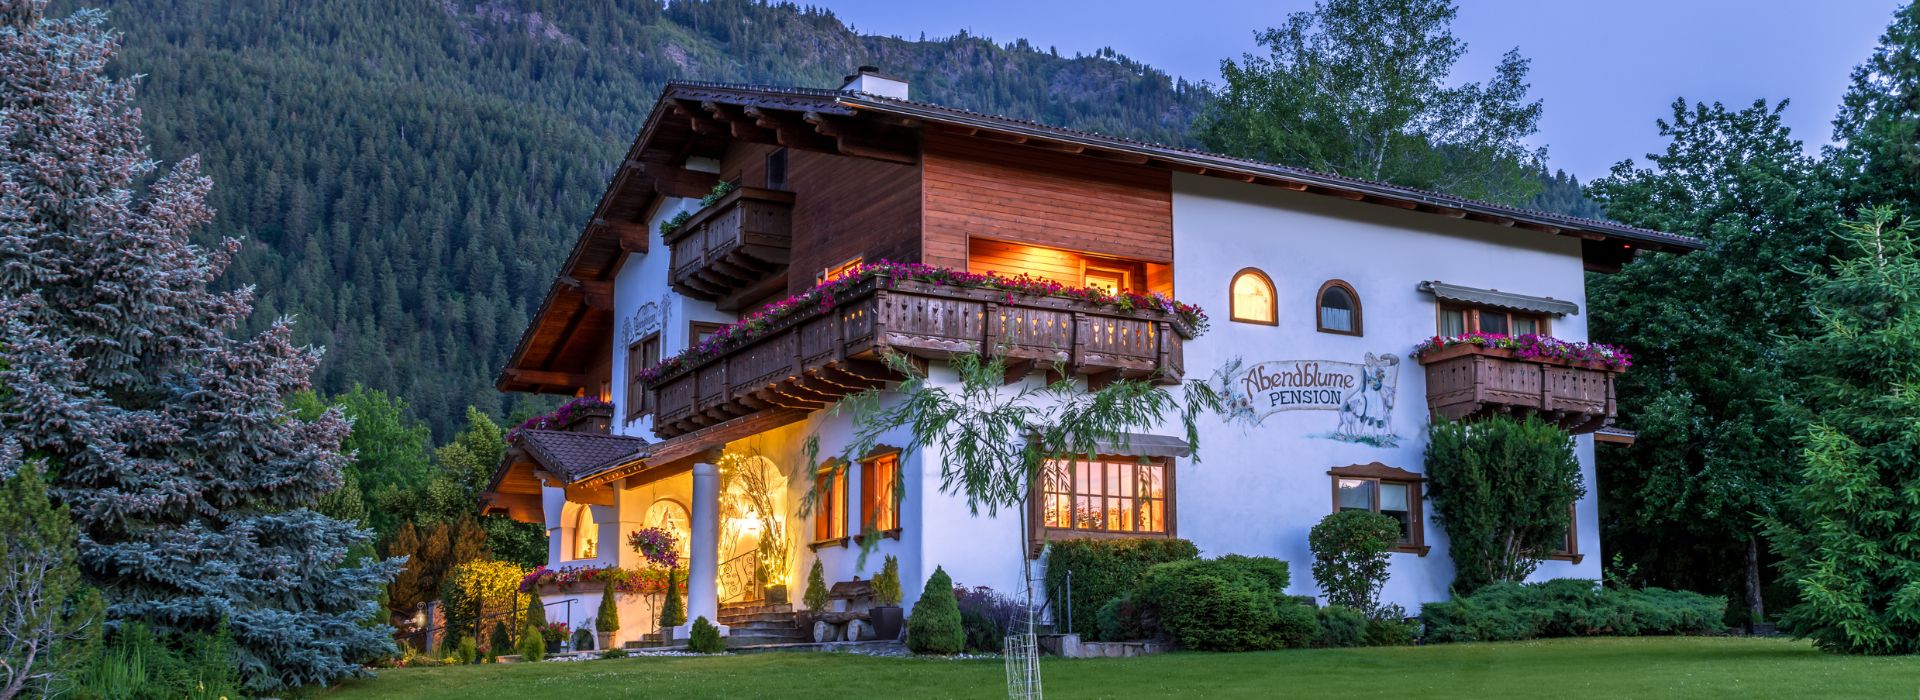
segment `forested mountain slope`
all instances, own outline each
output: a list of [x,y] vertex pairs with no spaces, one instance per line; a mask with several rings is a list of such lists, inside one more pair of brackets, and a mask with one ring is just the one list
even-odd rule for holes
[[[502,417],[524,400],[494,392],[491,382],[665,80],[678,78],[831,87],[852,67],[870,63],[909,79],[920,99],[1117,135],[1186,145],[1186,128],[1207,97],[1204,91],[1105,49],[1092,56],[1066,56],[1019,41],[1003,45],[975,37],[917,40],[859,35],[825,10],[739,0],[570,2],[566,0],[257,0],[69,0],[55,12],[102,6],[125,39],[121,72],[144,74],[139,96],[156,157],[167,163],[198,152],[215,181],[216,233],[252,240],[227,279],[259,287],[261,302],[253,324],[296,313],[300,339],[329,349],[316,382],[330,394],[360,383],[398,393],[444,439],[470,404]],[[1546,193],[1579,205],[1578,190],[1548,179]]]

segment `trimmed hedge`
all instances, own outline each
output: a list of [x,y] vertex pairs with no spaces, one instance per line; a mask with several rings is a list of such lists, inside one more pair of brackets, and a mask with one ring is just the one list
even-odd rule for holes
[[1115,641],[1140,637],[1107,638],[1100,628],[1100,611],[1111,601],[1132,589],[1148,568],[1160,563],[1198,559],[1199,551],[1192,542],[1182,539],[1068,539],[1049,542],[1045,582],[1049,595],[1055,595],[1066,583],[1066,572],[1071,571],[1072,631],[1089,640]]
[[1427,642],[1509,641],[1549,637],[1668,635],[1717,632],[1726,602],[1724,597],[1661,589],[1623,590],[1601,588],[1596,581],[1581,579],[1556,579],[1544,582],[1524,584],[1504,583],[1490,584],[1471,595],[1424,605],[1421,612]]
[[1356,647],[1364,644],[1369,621],[1366,615],[1350,607],[1335,604],[1317,609],[1317,619],[1319,630],[1314,645],[1323,648],[1335,648]]
[[1284,593],[1290,579],[1285,561],[1260,557],[1228,556],[1210,560],[1175,561],[1149,567],[1131,597],[1136,616],[1132,623],[1121,621],[1123,602],[1104,609],[1114,632],[1130,624],[1172,640],[1189,649],[1211,651],[1242,651],[1307,646],[1319,635],[1315,609]]

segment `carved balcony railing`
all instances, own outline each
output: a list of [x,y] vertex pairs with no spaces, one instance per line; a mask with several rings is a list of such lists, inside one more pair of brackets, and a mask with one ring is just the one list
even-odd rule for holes
[[1172,314],[1148,309],[1123,310],[1110,304],[902,280],[879,274],[837,295],[833,307],[789,315],[748,343],[699,361],[680,364],[652,379],[655,431],[665,438],[768,409],[820,409],[841,397],[900,378],[885,368],[882,354],[891,351],[922,359],[943,360],[956,353],[979,352],[1006,357],[1011,381],[1028,372],[1060,370],[1094,379],[1129,378],[1176,385],[1184,374],[1182,342],[1194,332]]
[[677,292],[693,298],[711,301],[726,298],[780,274],[788,264],[792,241],[792,208],[794,193],[745,187],[735,189],[695,214],[663,238],[670,249],[670,284]]
[[1593,432],[1611,422],[1615,414],[1615,377],[1623,370],[1594,363],[1573,363],[1547,359],[1518,357],[1511,350],[1463,344],[1429,352],[1418,357],[1426,369],[1428,402],[1434,416],[1456,421],[1493,414],[1536,414],[1574,434]]

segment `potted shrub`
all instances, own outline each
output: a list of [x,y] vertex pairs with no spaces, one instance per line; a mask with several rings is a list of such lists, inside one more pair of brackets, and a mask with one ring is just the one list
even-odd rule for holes
[[829,592],[824,580],[824,573],[823,564],[817,559],[810,570],[807,588],[803,597],[803,602],[807,610],[814,613],[825,612],[829,601]]
[[546,653],[551,654],[561,653],[564,649],[563,645],[568,641],[569,633],[567,624],[562,622],[554,622],[548,624],[542,631],[546,649]]
[[665,594],[666,599],[661,611],[660,624],[663,642],[671,642],[673,638],[674,628],[687,622],[685,610],[678,588],[679,581],[676,569],[669,569]]
[[898,640],[903,619],[903,612],[899,605],[902,598],[902,593],[897,560],[894,556],[888,554],[885,558],[881,572],[871,581],[877,605],[869,610],[877,638],[881,640]]
[[595,630],[597,637],[597,648],[602,649],[611,648],[614,633],[618,631],[619,625],[615,585],[613,579],[607,579],[595,620]]

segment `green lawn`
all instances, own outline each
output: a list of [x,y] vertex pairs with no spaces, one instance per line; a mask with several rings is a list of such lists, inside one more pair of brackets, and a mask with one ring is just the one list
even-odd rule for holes
[[[1042,663],[1048,698],[1110,697],[1323,697],[1415,699],[1533,697],[1569,700],[1580,698],[1915,698],[1920,692],[1920,657],[1868,658],[1828,655],[1803,642],[1738,638],[1605,638],[1597,639],[1342,650],[1309,650],[1230,654],[1177,653],[1136,659],[1048,660]],[[795,653],[728,657],[638,658],[586,662],[390,670],[373,679],[353,681],[321,698],[402,698],[590,700],[600,698],[893,698],[1004,697],[1002,664],[997,660],[960,661]]]

